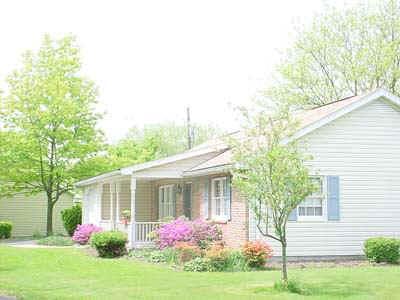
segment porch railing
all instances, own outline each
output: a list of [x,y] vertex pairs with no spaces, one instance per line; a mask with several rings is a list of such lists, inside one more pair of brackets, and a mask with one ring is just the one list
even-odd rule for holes
[[159,228],[162,223],[160,222],[135,222],[135,241],[133,242],[140,243],[151,243],[152,241],[149,234],[155,230]]

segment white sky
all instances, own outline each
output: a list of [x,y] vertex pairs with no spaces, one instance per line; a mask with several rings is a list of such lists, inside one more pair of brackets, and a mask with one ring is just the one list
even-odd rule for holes
[[[228,130],[237,128],[232,107],[246,103],[266,86],[274,67],[279,60],[281,52],[291,44],[294,24],[309,22],[313,14],[324,8],[321,0],[239,1],[174,0],[148,1],[115,1],[64,0],[34,1],[2,0],[0,4],[0,82],[20,64],[22,52],[28,49],[37,50],[44,34],[49,33],[56,37],[70,32],[77,36],[83,55],[83,73],[97,84],[100,91],[99,108],[107,113],[101,125],[110,142],[122,137],[131,126],[164,121],[183,121],[185,117],[185,106],[191,107],[193,121],[203,123],[214,123]],[[332,5],[351,1],[325,1]]]

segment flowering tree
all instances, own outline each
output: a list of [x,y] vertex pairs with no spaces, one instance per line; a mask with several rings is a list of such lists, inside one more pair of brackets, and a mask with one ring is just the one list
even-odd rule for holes
[[306,167],[304,163],[307,158],[290,138],[296,128],[296,124],[290,117],[288,110],[279,110],[275,115],[268,114],[263,110],[253,113],[246,109],[241,109],[246,122],[243,128],[244,137],[238,138],[231,141],[234,161],[233,178],[233,184],[246,198],[255,216],[259,230],[264,236],[280,242],[282,251],[282,280],[287,284],[287,258],[286,254],[287,244],[286,232],[287,222],[290,214],[313,190],[313,185]]

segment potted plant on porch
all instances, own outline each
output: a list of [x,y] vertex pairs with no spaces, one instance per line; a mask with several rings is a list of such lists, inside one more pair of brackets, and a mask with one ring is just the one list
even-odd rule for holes
[[130,223],[131,215],[131,211],[129,210],[123,210],[122,213],[123,220],[122,220],[124,225],[126,226],[126,224],[127,226],[129,221]]

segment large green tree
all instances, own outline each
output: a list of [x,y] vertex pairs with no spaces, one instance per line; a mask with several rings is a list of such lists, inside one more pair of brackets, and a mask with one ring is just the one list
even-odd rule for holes
[[278,67],[276,75],[277,81],[268,91],[269,96],[277,100],[303,106],[308,105],[314,106],[323,104],[349,96],[356,95],[378,87],[383,87],[400,96],[400,0],[380,0],[374,1],[362,2],[354,6],[340,10],[326,5],[323,13],[316,15],[311,24],[300,27],[295,42],[287,51],[282,62]]
[[233,171],[233,185],[244,195],[255,218],[258,229],[265,237],[278,241],[281,246],[282,268],[282,280],[284,285],[288,284],[287,263],[287,223],[290,215],[304,199],[312,193],[314,186],[305,163],[310,157],[303,153],[299,145],[290,139],[296,128],[296,122],[290,118],[289,110],[284,109],[272,114],[262,109],[252,113],[247,109],[242,109],[244,120],[241,136],[231,140],[234,166]]
[[[108,145],[106,151],[100,156],[94,157],[91,161],[81,165],[82,168],[90,168],[98,173],[104,172],[120,168],[126,166],[141,163],[179,153],[188,149],[187,128],[186,124],[180,124],[173,122],[164,122],[155,124],[148,124],[141,127],[132,127],[126,136],[114,144]],[[222,133],[218,127],[211,125],[193,124],[191,127],[193,142],[194,146],[202,143]]]
[[92,158],[101,149],[102,141],[102,135],[96,125],[99,115],[94,112],[97,92],[94,83],[80,75],[81,62],[79,49],[73,36],[69,36],[55,40],[46,35],[37,53],[29,52],[24,54],[22,67],[11,74],[8,78],[8,91],[1,101],[1,122],[3,126],[0,145],[0,179],[2,183],[1,196],[19,193],[31,194],[43,192],[47,195],[47,235],[52,234],[53,228],[52,219],[54,206],[63,194],[70,192],[73,188],[74,181],[92,174],[92,168],[84,168],[80,166]]
[[[140,128],[138,127],[134,127],[130,129],[126,137],[122,142],[131,141],[148,144],[152,141],[156,145],[155,154],[155,158],[165,157],[171,155],[184,151],[188,149],[187,124],[181,124],[174,122],[162,122],[164,123],[150,124],[146,125]],[[195,146],[202,143],[211,138],[212,138],[221,133],[220,129],[217,127],[212,125],[192,124],[191,127],[192,145]]]

